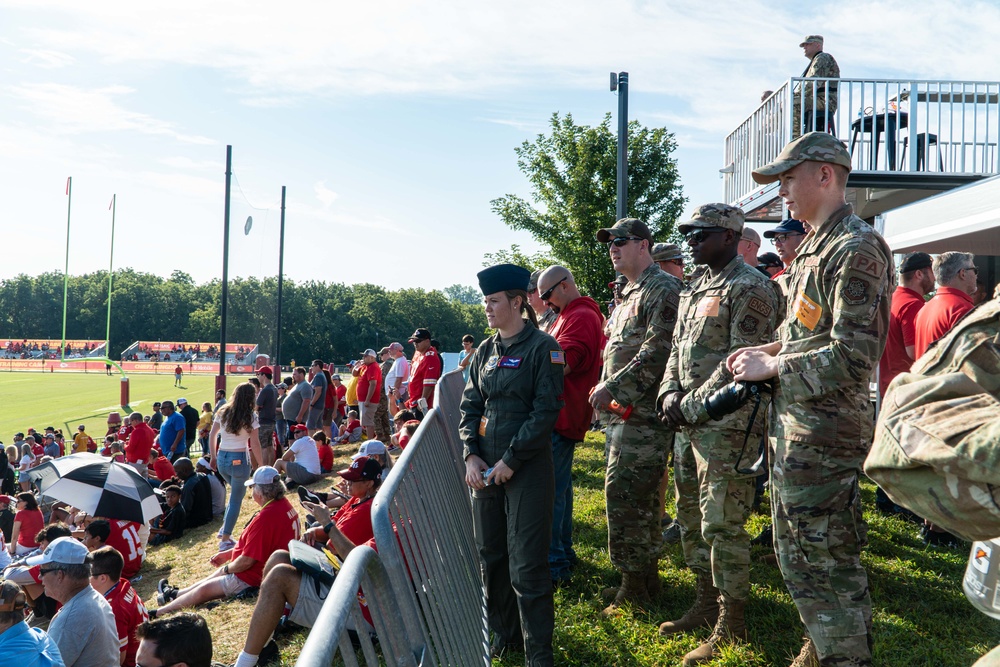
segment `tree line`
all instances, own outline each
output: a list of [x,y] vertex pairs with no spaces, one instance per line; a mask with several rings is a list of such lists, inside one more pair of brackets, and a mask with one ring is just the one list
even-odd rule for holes
[[[389,290],[372,284],[350,285],[312,281],[298,283],[285,278],[282,288],[281,362],[307,363],[316,357],[339,363],[358,358],[368,346],[377,349],[395,340],[404,343],[416,327],[428,327],[445,350],[459,350],[465,333],[481,339],[488,325],[475,289],[457,284],[439,292],[420,289]],[[184,341],[219,343],[221,323],[221,280],[198,284],[185,272],[176,271],[168,278],[127,268],[114,272],[111,302],[110,354],[114,359],[135,341]],[[49,272],[34,277],[23,274],[0,281],[0,337],[3,341],[30,338],[60,339],[62,333],[63,273]],[[230,279],[227,321],[228,342],[258,344],[261,352],[274,355],[277,326],[277,277]],[[68,278],[66,339],[104,340],[107,320],[108,272],[100,271]]]

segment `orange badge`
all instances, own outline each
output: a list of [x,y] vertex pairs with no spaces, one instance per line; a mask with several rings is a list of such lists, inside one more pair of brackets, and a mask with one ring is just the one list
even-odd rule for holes
[[481,419],[478,432],[480,437],[485,437],[486,433],[487,425],[489,420],[484,415]]
[[800,292],[796,298],[793,306],[796,317],[803,325],[811,331],[814,330],[822,315],[823,309],[820,305],[803,292]]
[[699,302],[696,311],[696,317],[717,317],[719,313],[720,303],[720,297],[716,296],[711,297],[704,297]]

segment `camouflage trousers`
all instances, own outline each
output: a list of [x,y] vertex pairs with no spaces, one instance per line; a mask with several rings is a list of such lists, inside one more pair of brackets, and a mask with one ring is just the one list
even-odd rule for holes
[[374,426],[376,438],[389,447],[392,430],[388,408],[388,396],[383,392],[374,415]]
[[744,601],[749,598],[749,546],[750,539],[745,529],[745,523],[751,510],[756,476],[736,474],[735,464],[742,447],[744,433],[732,430],[694,429],[676,438],[682,446],[675,445],[675,480],[681,480],[677,488],[678,520],[681,526],[682,542],[686,562],[694,572],[706,574],[710,571],[715,586],[730,597]]
[[623,572],[637,573],[645,571],[648,566],[658,561],[662,538],[660,523],[659,484],[665,469],[672,434],[664,428],[646,424],[619,423],[611,423],[606,430],[608,460],[605,487],[608,522],[608,544],[610,560],[617,569]]
[[862,516],[858,480],[866,452],[859,448],[824,446],[776,438],[772,442],[774,454],[771,484],[771,498],[775,545],[784,582],[812,639],[823,666],[842,665],[860,666],[871,665],[871,638],[872,616],[867,575],[860,562],[860,550],[867,545],[867,526]]

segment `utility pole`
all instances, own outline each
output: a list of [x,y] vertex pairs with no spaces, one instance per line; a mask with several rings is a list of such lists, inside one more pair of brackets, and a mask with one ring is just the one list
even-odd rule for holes
[[628,217],[628,161],[627,157],[628,149],[628,72],[610,73],[610,88],[612,92],[618,91],[618,131],[617,154],[617,201],[616,218],[620,219]]

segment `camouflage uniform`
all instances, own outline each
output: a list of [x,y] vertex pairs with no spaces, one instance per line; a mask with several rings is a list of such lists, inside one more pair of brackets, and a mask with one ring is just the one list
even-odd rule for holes
[[547,333],[554,324],[558,316],[556,312],[549,307],[538,319],[538,325],[540,330]]
[[[813,130],[825,130],[833,118],[837,108],[838,96],[837,92],[838,84],[834,81],[817,83],[801,82],[799,89],[793,92],[793,129],[792,140],[801,135],[800,129],[803,122],[802,116],[804,108],[805,117],[804,122],[806,132]],[[801,77],[807,78],[840,78],[839,65],[830,54],[820,51],[811,60]],[[822,123],[815,123],[816,119],[820,119]]]
[[[970,313],[913,365],[909,373],[900,374],[889,387],[882,406],[872,449],[865,463],[865,471],[895,501],[943,527],[970,540],[990,540],[1000,536],[1000,510],[995,499],[1000,481],[1000,343],[1000,303],[993,299]],[[983,609],[997,610],[995,591],[974,589]],[[976,662],[975,667],[1000,666],[1000,646]],[[976,558],[978,545],[974,544],[969,560]]]
[[[873,425],[868,385],[884,349],[895,280],[891,251],[882,238],[846,204],[810,231],[786,273],[786,317],[779,328],[778,380],[773,401],[773,462],[771,492],[775,542],[783,577],[823,665],[871,665],[871,606],[866,572],[860,562],[860,551],[867,543],[867,526],[862,517],[858,480],[871,441]],[[813,132],[788,145],[773,163],[753,171],[757,183],[774,182],[780,174],[805,161],[834,163],[850,170],[850,156],[840,141],[826,133]]]
[[[715,586],[734,599],[745,600],[749,597],[749,537],[744,527],[754,497],[754,477],[736,473],[735,466],[744,445],[744,433],[754,407],[750,404],[718,421],[709,422],[703,399],[734,380],[724,364],[729,353],[738,349],[770,342],[778,321],[779,295],[775,285],[736,255],[716,277],[707,273],[681,294],[678,323],[674,332],[673,346],[661,387],[659,402],[667,392],[686,391],[680,407],[690,425],[675,437],[675,470],[678,521],[681,527],[685,561],[694,572],[712,572]],[[762,403],[743,457],[743,465],[751,465],[763,430],[766,404]]]
[[[388,409],[388,398],[383,385],[378,388],[380,395],[379,403],[374,416],[374,425],[376,437],[378,439],[388,446],[391,438],[392,430]],[[387,375],[393,364],[394,360],[390,357],[381,363],[380,367],[383,380]]]
[[672,434],[657,418],[655,397],[670,351],[672,334],[677,315],[678,294],[683,286],[678,279],[663,272],[654,262],[633,281],[622,288],[622,302],[612,314],[608,327],[609,340],[605,348],[602,381],[615,400],[623,406],[632,406],[633,410],[627,422],[612,414],[606,432],[608,461],[605,487],[609,529],[609,552],[612,564],[622,572],[641,573],[657,562],[662,538],[660,525],[659,486],[666,465]]

